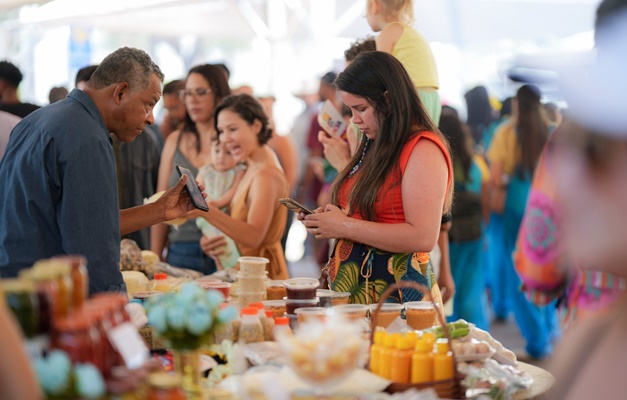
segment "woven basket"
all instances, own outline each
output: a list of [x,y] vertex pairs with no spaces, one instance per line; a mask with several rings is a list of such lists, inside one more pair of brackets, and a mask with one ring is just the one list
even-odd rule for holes
[[[393,383],[388,386],[385,391],[389,393],[403,392],[410,389],[422,389],[433,388],[437,393],[439,397],[449,399],[465,399],[464,392],[461,382],[463,378],[456,368],[454,378],[446,380],[434,381],[418,384]],[[382,305],[393,291],[404,288],[419,290],[433,303],[439,323],[441,324],[446,337],[451,344],[450,334],[442,311],[439,305],[433,301],[430,290],[425,286],[415,282],[402,281],[391,285],[384,291],[380,298],[376,308],[371,314],[371,335],[370,340],[372,345],[377,319]],[[451,345],[450,347],[455,365],[457,365],[457,359]]]

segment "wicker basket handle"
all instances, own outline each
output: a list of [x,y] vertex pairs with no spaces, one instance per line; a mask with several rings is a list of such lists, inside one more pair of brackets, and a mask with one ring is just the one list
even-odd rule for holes
[[442,327],[445,336],[448,340],[449,344],[449,348],[452,354],[455,365],[457,364],[457,361],[455,353],[453,349],[451,337],[441,308],[439,304],[433,301],[433,298],[430,290],[424,285],[416,282],[406,281],[401,281],[396,283],[389,285],[380,297],[375,310],[371,314],[371,324],[370,343],[373,344],[374,336],[376,325],[382,305],[384,304],[386,300],[393,292],[402,288],[414,289],[423,293],[433,305],[439,322]]

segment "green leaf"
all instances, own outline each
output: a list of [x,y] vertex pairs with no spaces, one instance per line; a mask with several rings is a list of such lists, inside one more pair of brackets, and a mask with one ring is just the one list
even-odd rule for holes
[[348,262],[341,265],[338,270],[334,284],[334,290],[342,292],[351,292],[351,297],[359,293],[360,289],[359,280],[360,275],[359,271],[359,267],[357,263],[353,262]]
[[407,270],[407,262],[409,257],[409,253],[398,253],[393,255],[391,260],[392,264],[392,269],[395,280],[397,282],[401,281],[402,277],[406,274]]

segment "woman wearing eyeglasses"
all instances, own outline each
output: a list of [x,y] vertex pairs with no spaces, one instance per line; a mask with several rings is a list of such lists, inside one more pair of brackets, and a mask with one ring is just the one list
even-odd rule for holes
[[[157,191],[165,190],[179,179],[176,164],[190,169],[195,176],[199,168],[211,163],[211,143],[216,134],[213,116],[214,108],[222,99],[231,93],[224,73],[215,65],[205,64],[193,67],[189,72],[185,82],[185,89],[179,93],[186,107],[185,121],[182,129],[174,132],[167,137],[161,157],[157,187]],[[208,274],[216,270],[215,262],[201,250],[199,242],[202,235],[194,221],[190,220],[181,225],[176,229],[170,229],[164,224],[153,226],[151,233],[151,250],[162,256],[164,248],[168,242],[167,262],[173,266],[192,269]]]

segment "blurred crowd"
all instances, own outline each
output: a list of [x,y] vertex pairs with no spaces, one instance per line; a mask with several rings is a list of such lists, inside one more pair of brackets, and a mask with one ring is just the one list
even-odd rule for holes
[[[566,109],[548,101],[531,77],[506,98],[495,100],[483,85],[465,92],[466,114],[440,102],[437,69],[428,44],[413,27],[412,1],[368,0],[366,18],[376,36],[356,40],[345,53],[346,69],[320,75],[318,93],[299,93],[304,108],[289,132],[276,132],[273,113],[274,96],[257,96],[250,87],[230,88],[228,67],[223,64],[202,64],[192,67],[186,76],[165,82],[161,98],[163,113],[130,142],[112,134],[119,210],[144,204],[144,199],[178,184],[177,164],[190,169],[207,191],[210,205],[221,213],[196,213],[181,224],[160,223],[124,235],[173,265],[210,274],[227,267],[227,240],[234,240],[240,254],[262,256],[271,260],[270,278],[287,279],[286,246],[291,230],[307,228],[304,257],[314,260],[331,286],[347,288],[354,302],[374,302],[386,285],[403,279],[425,283],[450,307],[449,320],[463,318],[486,330],[513,315],[525,341],[527,357],[543,360],[553,354],[555,344],[564,334],[562,357],[555,357],[558,398],[590,398],[601,383],[615,394],[625,384],[617,375],[626,364],[611,353],[623,354],[625,260],[627,184],[625,180],[626,144],[624,53],[627,1],[603,0],[596,17],[597,60],[589,65],[573,66],[560,71]],[[19,101],[20,69],[6,60],[0,63],[0,160],[5,150],[13,127],[40,107]],[[319,111],[328,102],[341,114],[347,132],[336,136],[320,125]],[[288,212],[275,201],[288,196],[316,212],[311,216]],[[76,77],[75,90],[83,90],[99,66],[81,68]],[[50,91],[50,104],[63,100],[69,91],[57,86]],[[413,299],[413,292],[398,292],[398,301]],[[399,209],[402,223],[394,227]]]

